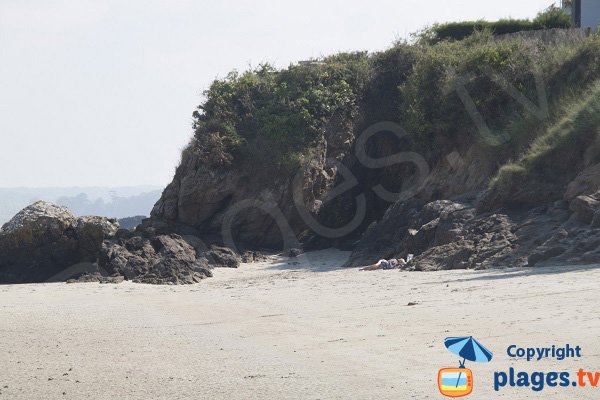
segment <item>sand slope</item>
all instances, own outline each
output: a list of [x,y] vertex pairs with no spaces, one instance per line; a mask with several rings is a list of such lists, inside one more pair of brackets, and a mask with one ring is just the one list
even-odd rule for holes
[[[496,394],[492,387],[492,371],[508,369],[575,372],[579,367],[600,371],[600,321],[597,310],[600,297],[600,269],[592,267],[475,272],[471,271],[416,273],[393,271],[360,272],[355,269],[338,269],[349,253],[325,251],[291,260],[274,258],[270,263],[243,265],[239,270],[215,270],[215,277],[195,286],[161,287],[126,283],[118,285],[82,284],[51,284],[0,286],[0,399],[351,399],[439,399],[436,383],[438,368],[458,366],[457,359],[442,346],[445,336],[474,335],[496,354],[492,364],[468,364],[474,372],[475,391],[470,398],[597,399],[600,388],[548,388],[540,393],[510,387]],[[584,358],[577,360],[530,362],[509,359],[505,352],[507,345],[538,346],[568,343],[582,346]]]

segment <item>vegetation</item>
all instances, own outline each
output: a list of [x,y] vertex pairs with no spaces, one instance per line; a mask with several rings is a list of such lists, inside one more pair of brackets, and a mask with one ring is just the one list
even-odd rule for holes
[[195,147],[210,151],[204,155],[211,164],[228,164],[236,156],[248,156],[266,162],[272,162],[281,167],[294,167],[307,147],[315,145],[321,136],[327,122],[334,113],[339,113],[345,118],[352,118],[356,114],[359,96],[366,82],[369,71],[367,53],[352,53],[338,55],[300,65],[293,65],[284,70],[277,70],[269,65],[262,65],[255,70],[242,73],[232,72],[224,80],[216,80],[205,93],[207,100],[194,113]]
[[573,178],[572,174],[583,164],[591,165],[600,162],[600,81],[581,99],[574,100],[564,107],[563,117],[551,126],[541,135],[537,137],[517,162],[504,165],[491,182],[491,188],[500,193],[510,193],[510,189],[517,184],[537,180],[559,182]]
[[[558,40],[545,41],[520,35],[497,39],[492,29],[483,29],[461,40],[446,40],[433,43],[422,40],[412,44],[401,41],[385,51],[373,54],[362,52],[341,54],[292,65],[280,71],[267,64],[243,73],[233,72],[223,79],[216,80],[205,93],[206,100],[194,113],[194,139],[184,153],[204,166],[226,167],[238,165],[245,167],[271,166],[288,173],[300,165],[322,141],[332,117],[337,116],[357,133],[374,123],[382,121],[397,121],[413,135],[409,145],[429,157],[445,150],[439,146],[440,141],[455,144],[475,143],[490,154],[490,162],[500,164],[507,159],[517,160],[502,168],[491,184],[495,186],[511,183],[511,179],[528,179],[531,175],[563,164],[552,161],[557,157],[568,163],[580,155],[579,146],[590,141],[582,132],[596,132],[592,128],[598,121],[592,118],[598,107],[593,92],[583,101],[582,96],[600,77],[600,39],[595,36],[587,38],[565,34]],[[465,93],[492,133],[504,137],[501,147],[486,141],[465,104]],[[562,20],[556,9],[550,9],[533,20],[539,26],[553,26]],[[537,107],[543,115],[531,111],[531,107]]]
[[421,38],[430,43],[435,43],[446,40],[462,40],[473,34],[474,32],[487,30],[491,32],[495,35],[500,35],[524,31],[558,28],[567,28],[571,27],[571,20],[570,16],[557,6],[552,6],[543,12],[538,14],[536,18],[532,20],[524,19],[503,19],[498,21],[490,22],[482,20],[478,21],[469,21],[440,24],[436,24],[421,33]]

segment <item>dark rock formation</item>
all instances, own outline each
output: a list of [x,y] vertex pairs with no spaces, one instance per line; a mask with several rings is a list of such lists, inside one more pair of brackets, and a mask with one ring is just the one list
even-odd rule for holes
[[83,217],[77,218],[65,208],[49,203],[39,201],[25,208],[4,225],[0,231],[0,283],[22,283],[64,280],[75,274],[87,271],[94,272],[95,266],[103,241],[114,236],[118,228],[117,220],[100,217]]
[[44,202],[37,202],[23,210],[1,228],[0,235],[0,283],[22,283],[56,281],[117,283],[123,279],[152,284],[192,284],[212,275],[211,268],[218,267],[237,268],[243,259],[230,248],[212,246],[209,250],[198,237],[190,235],[165,234],[152,227],[139,226],[135,231],[120,229],[116,220],[99,217],[75,217],[66,208]]
[[203,253],[203,257],[207,259],[208,262],[211,267],[234,268],[238,268],[242,261],[242,257],[234,251],[226,247],[222,247],[213,245],[209,251]]
[[[472,204],[447,201],[438,201],[427,204],[418,211],[414,208],[407,210],[408,204],[395,204],[381,221],[370,227],[352,255],[346,266],[366,265],[381,257],[404,257],[413,253],[415,257],[406,267],[414,270],[467,269],[484,269],[498,267],[513,267],[567,264],[584,264],[600,261],[600,230],[593,223],[598,214],[598,203],[593,196],[581,195],[569,202],[560,201],[539,207],[491,213],[476,214],[476,209]],[[384,238],[377,245],[377,238]],[[373,254],[374,248],[378,253]]]
[[287,255],[290,257],[294,258],[299,256],[304,252],[300,249],[296,248],[293,248],[289,250]]
[[100,256],[100,266],[110,274],[122,275],[127,279],[135,282],[155,284],[190,284],[199,282],[206,277],[212,276],[209,265],[207,260],[199,257],[194,247],[179,235],[141,235],[134,232],[120,231],[114,240],[106,241],[103,245]]
[[242,255],[242,262],[244,263],[248,263],[263,262],[268,260],[267,256],[257,251],[253,251],[247,250],[249,251],[245,251]]
[[235,165],[211,167],[198,155],[192,152],[184,152],[181,164],[177,169],[173,180],[167,187],[151,212],[151,224],[167,224],[175,229],[183,225],[194,229],[205,237],[216,236],[227,245],[248,245],[254,248],[290,248],[299,247],[298,239],[310,230],[301,214],[316,216],[323,205],[323,199],[337,180],[342,179],[339,169],[344,168],[337,159],[342,160],[349,154],[353,138],[352,127],[340,127],[334,118],[330,123],[322,141],[311,151],[311,157],[296,171],[288,172],[276,170],[271,166],[255,166],[252,160],[240,159]]
[[575,217],[581,222],[587,224],[591,224],[597,211],[600,209],[600,201],[596,198],[600,196],[600,192],[596,196],[580,195],[573,199],[570,203],[570,208],[573,212]]

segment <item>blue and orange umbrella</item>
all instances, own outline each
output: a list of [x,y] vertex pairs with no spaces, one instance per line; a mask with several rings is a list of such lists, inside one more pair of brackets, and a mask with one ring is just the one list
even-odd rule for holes
[[[449,337],[444,340],[446,348],[463,359],[460,363],[460,368],[465,368],[464,364],[466,360],[474,362],[485,363],[491,361],[493,357],[493,353],[471,336],[467,336],[463,337]],[[458,375],[457,386],[460,380],[461,374]]]

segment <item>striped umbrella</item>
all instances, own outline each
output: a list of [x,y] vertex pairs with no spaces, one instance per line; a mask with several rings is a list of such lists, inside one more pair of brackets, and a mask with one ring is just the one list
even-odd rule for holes
[[[465,337],[449,337],[444,340],[446,348],[463,359],[460,363],[460,368],[464,368],[464,364],[466,360],[483,363],[491,361],[493,353],[486,348],[470,335]],[[458,374],[457,385],[458,386],[462,372]]]

